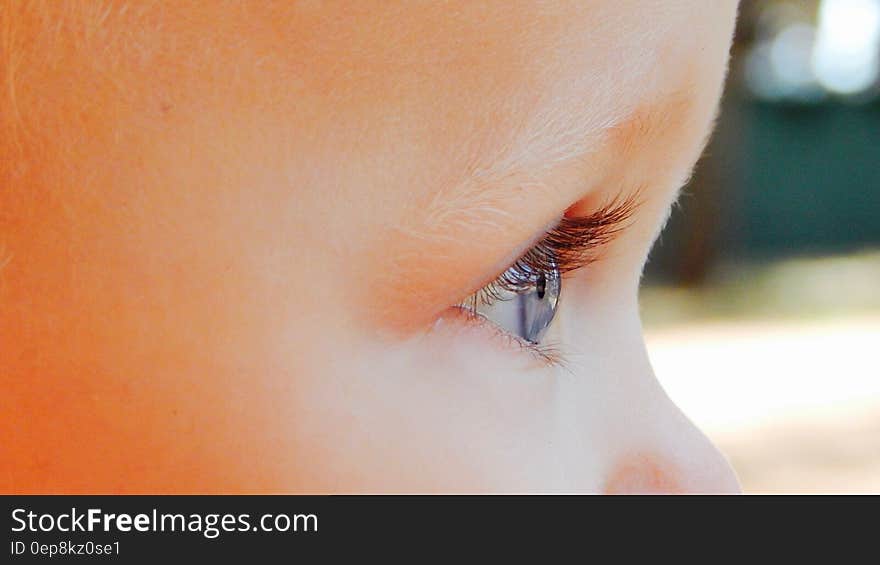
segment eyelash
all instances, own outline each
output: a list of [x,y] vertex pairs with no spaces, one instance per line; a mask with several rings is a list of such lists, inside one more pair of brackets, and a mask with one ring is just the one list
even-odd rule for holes
[[637,205],[634,198],[610,204],[585,217],[577,218],[565,217],[538,242],[493,281],[479,290],[474,297],[486,304],[490,304],[499,298],[500,291],[505,290],[515,292],[522,289],[531,283],[536,272],[544,272],[557,268],[562,275],[584,267],[598,260],[595,251],[608,243],[625,228]]
[[[625,228],[638,205],[636,195],[624,200],[614,201],[586,217],[574,218],[565,217],[538,242],[494,280],[472,295],[464,307],[476,316],[476,305],[480,303],[488,305],[499,299],[502,291],[518,292],[532,283],[536,272],[545,272],[556,268],[563,275],[592,264],[599,259],[596,251],[610,242]],[[534,344],[511,334],[510,338],[548,365],[558,366],[564,364],[564,359],[557,347],[552,344]]]

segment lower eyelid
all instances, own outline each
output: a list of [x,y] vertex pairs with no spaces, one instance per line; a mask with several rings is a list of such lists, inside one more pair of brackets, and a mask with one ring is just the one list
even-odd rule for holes
[[560,365],[560,358],[552,347],[532,344],[502,329],[486,318],[463,307],[455,306],[445,311],[432,328],[431,333],[453,339],[456,347],[474,347],[484,352],[486,346],[492,347],[494,351],[508,358],[513,357],[519,362],[525,362],[524,368],[546,368]]

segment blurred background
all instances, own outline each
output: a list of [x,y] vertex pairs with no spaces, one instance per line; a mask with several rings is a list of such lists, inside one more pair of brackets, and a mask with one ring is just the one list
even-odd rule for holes
[[716,133],[650,259],[642,302],[648,345],[656,372],[670,396],[728,455],[748,493],[802,492],[880,492],[880,202],[880,0],[743,0],[729,78]]

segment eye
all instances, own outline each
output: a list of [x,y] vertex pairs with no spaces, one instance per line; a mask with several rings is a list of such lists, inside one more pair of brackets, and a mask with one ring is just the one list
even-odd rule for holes
[[544,267],[536,268],[519,262],[505,271],[499,279],[503,284],[496,281],[480,290],[466,301],[465,307],[482,316],[506,331],[530,343],[538,344],[555,317],[561,289],[561,279],[558,263],[548,256]]
[[529,346],[543,358],[549,358],[541,341],[551,324],[559,307],[563,274],[586,266],[599,259],[599,250],[616,236],[626,225],[637,204],[636,196],[614,202],[585,217],[564,217],[530,249],[493,281],[466,298],[458,307],[489,322],[517,339],[518,344]]

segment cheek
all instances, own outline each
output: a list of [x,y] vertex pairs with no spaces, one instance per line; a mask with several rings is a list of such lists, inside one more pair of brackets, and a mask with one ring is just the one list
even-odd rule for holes
[[521,372],[512,373],[468,357],[422,346],[362,347],[350,342],[345,344],[346,355],[332,355],[320,372],[298,376],[286,402],[290,419],[285,425],[291,446],[297,453],[297,458],[309,463],[287,486],[301,491],[444,492],[470,492],[526,489],[541,478],[541,461],[552,461],[542,439],[552,434],[552,419],[547,418],[547,409],[552,403],[552,380]]

